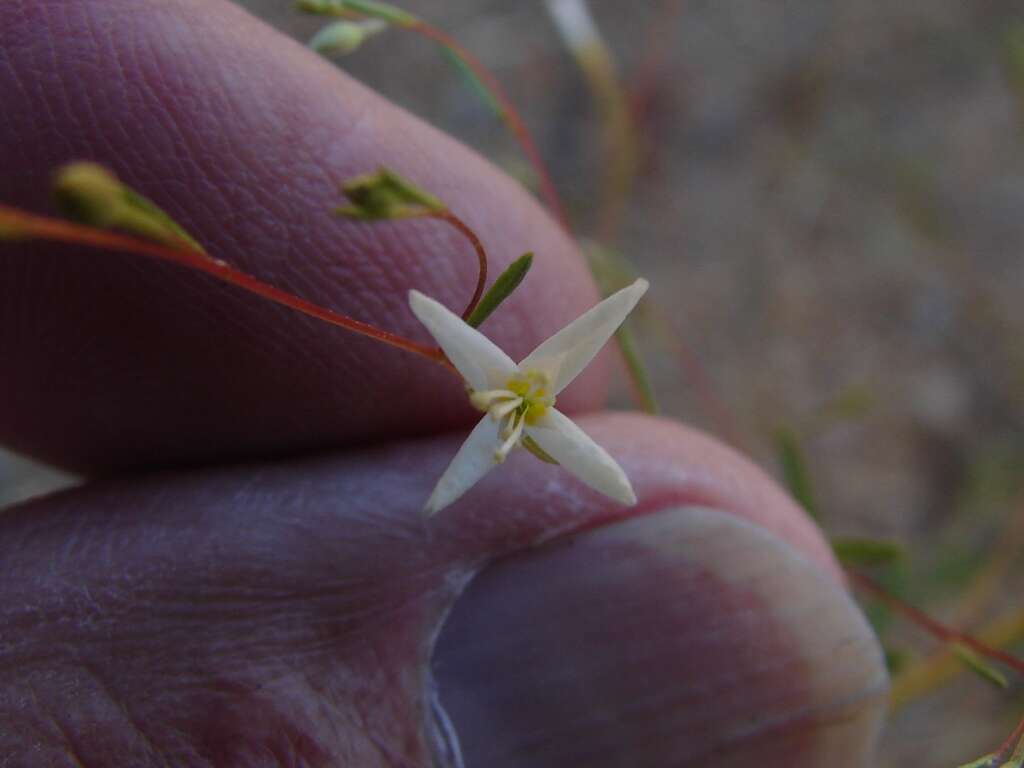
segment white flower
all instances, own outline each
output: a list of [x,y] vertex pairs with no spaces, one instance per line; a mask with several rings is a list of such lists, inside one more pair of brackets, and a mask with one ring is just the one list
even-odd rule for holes
[[587,485],[629,506],[637,500],[623,469],[583,431],[554,407],[556,397],[590,362],[639,301],[649,286],[646,280],[640,279],[604,300],[537,347],[517,365],[489,339],[438,302],[414,290],[410,292],[410,307],[418,319],[425,325],[467,384],[471,403],[485,414],[461,447],[432,492],[424,510],[431,515],[453,503],[509,454],[512,449],[526,438]]

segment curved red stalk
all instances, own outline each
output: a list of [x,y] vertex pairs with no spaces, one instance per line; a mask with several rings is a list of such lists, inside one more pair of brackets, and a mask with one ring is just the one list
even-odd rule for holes
[[437,212],[431,212],[424,214],[423,218],[431,218],[445,222],[462,234],[471,244],[478,258],[478,277],[474,293],[472,297],[461,316],[464,321],[470,316],[482,297],[487,277],[487,255],[483,245],[476,233],[458,217],[448,210]]

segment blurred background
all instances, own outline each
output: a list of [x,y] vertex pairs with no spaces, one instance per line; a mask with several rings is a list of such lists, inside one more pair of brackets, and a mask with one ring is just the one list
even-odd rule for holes
[[[629,268],[651,279],[653,303],[633,326],[662,412],[721,436],[782,479],[784,466],[804,477],[827,534],[890,539],[904,544],[907,556],[877,574],[888,587],[942,619],[1017,652],[1024,652],[1024,243],[1024,8],[1018,0],[854,0],[814,3],[725,0],[591,1],[588,5],[604,45],[574,51],[565,43],[542,1],[406,0],[401,6],[449,33],[496,75],[525,119],[567,207],[575,233],[602,244],[604,276]],[[968,673],[918,630],[865,600],[894,663],[894,706],[880,765],[953,766],[992,750],[1011,730],[1024,709],[1024,685],[1018,680],[1001,692]],[[433,44],[412,34],[390,29],[336,62],[350,74],[468,144],[529,184],[531,171],[502,125]],[[12,456],[0,458],[0,505],[56,487],[70,479]],[[287,0],[243,0],[242,5],[304,42],[328,22],[295,13]],[[629,406],[629,390],[623,383],[617,404]]]

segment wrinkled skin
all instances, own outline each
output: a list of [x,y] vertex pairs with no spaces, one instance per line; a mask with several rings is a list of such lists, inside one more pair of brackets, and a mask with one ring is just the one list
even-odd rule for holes
[[[423,522],[418,511],[474,418],[459,382],[439,366],[327,326],[174,267],[80,249],[25,244],[0,248],[0,438],[15,449],[98,478],[81,488],[23,505],[0,515],[0,766],[423,766],[443,764],[455,731],[467,766],[869,765],[886,687],[879,652],[817,530],[759,470],[712,439],[664,420],[601,413],[612,358],[605,353],[558,400],[626,468],[641,501],[624,509],[521,451],[439,518]],[[0,202],[47,213],[49,174],[58,164],[83,157],[105,163],[168,210],[216,255],[284,288],[359,318],[426,341],[404,301],[411,286],[460,308],[473,287],[474,262],[464,243],[437,223],[345,224],[329,218],[337,180],[387,164],[443,198],[487,243],[495,272],[526,249],[539,254],[525,284],[483,329],[516,358],[598,300],[575,246],[526,194],[484,161],[222,0],[6,0],[0,4]]]

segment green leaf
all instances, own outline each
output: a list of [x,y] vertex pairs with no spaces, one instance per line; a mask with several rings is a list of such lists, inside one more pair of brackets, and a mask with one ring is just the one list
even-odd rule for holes
[[961,642],[955,642],[950,645],[951,652],[972,671],[987,682],[1001,689],[1005,689],[1009,687],[1008,681],[1004,674],[992,666],[973,650]]
[[184,244],[197,251],[205,253],[205,249],[180,225],[167,214],[148,199],[125,186],[123,191],[130,213],[120,227],[131,229],[139,234],[148,236],[172,246]]
[[783,476],[783,483],[793,497],[813,519],[820,522],[820,516],[813,498],[811,483],[809,474],[802,450],[794,432],[788,428],[782,427],[776,430],[774,438],[777,455]]
[[55,177],[54,192],[57,204],[68,217],[80,222],[100,228],[124,230],[172,247],[185,247],[198,252],[205,252],[201,245],[165,212],[149,200],[125,185],[111,172],[102,166],[91,162],[74,162],[61,168]]
[[528,435],[523,435],[522,442],[523,447],[540,460],[546,463],[557,465],[560,463],[548,454],[533,438]]
[[387,23],[379,19],[368,19],[359,21],[341,20],[328,25],[320,30],[308,43],[308,47],[324,56],[339,55],[346,55],[355,51],[370,37],[387,29]]
[[906,551],[899,543],[891,541],[854,537],[832,538],[830,543],[836,557],[843,565],[851,567],[870,567],[889,564],[904,557]]
[[529,252],[516,259],[501,273],[481,299],[466,321],[470,326],[477,327],[488,318],[501,303],[517,288],[524,278],[532,265],[533,254]]
[[343,217],[365,220],[385,220],[407,218],[445,211],[446,207],[441,201],[425,192],[391,170],[382,168],[375,172],[352,178],[342,184],[340,188],[352,205],[335,208],[335,214]]

